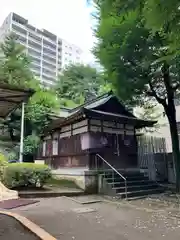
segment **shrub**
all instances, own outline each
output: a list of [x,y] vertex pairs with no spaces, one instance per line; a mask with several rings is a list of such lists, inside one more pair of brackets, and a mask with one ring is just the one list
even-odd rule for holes
[[43,186],[48,180],[51,176],[51,171],[49,167],[45,165],[32,163],[11,163],[5,168],[4,181],[5,185],[10,188],[30,187],[43,187]]
[[0,181],[3,181],[4,177],[4,172],[6,167],[8,163],[6,158],[1,152],[0,155]]

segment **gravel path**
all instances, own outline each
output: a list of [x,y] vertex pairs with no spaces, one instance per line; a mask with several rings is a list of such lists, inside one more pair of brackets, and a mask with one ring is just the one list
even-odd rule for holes
[[39,240],[39,238],[35,236],[35,235],[30,232],[22,225],[16,220],[11,217],[1,214],[0,215],[0,239],[3,240],[12,240],[10,239],[17,240]]
[[117,205],[103,202],[99,203],[89,204],[82,205],[63,197],[55,198],[41,199],[39,203],[25,207],[16,209],[15,211],[20,214],[25,216],[58,239],[63,240],[85,240],[83,239],[90,240],[94,239],[103,240],[151,240],[149,239],[167,240],[171,239],[175,240],[179,240],[180,232],[180,220],[169,218],[167,210],[163,211],[162,209],[148,212],[144,210],[140,210],[129,206],[128,203],[117,206]]

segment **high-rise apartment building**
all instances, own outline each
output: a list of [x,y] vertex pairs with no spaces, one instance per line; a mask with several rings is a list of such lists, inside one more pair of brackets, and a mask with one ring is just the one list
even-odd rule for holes
[[3,40],[6,36],[12,32],[17,35],[17,42],[24,46],[27,52],[31,59],[31,68],[33,72],[40,80],[42,84],[49,85],[53,85],[57,79],[58,75],[62,70],[65,66],[71,63],[82,63],[82,50],[78,47],[74,45],[69,43],[50,32],[44,29],[41,30],[29,24],[28,20],[27,20],[15,13],[10,13],[4,21],[0,29],[0,40]]

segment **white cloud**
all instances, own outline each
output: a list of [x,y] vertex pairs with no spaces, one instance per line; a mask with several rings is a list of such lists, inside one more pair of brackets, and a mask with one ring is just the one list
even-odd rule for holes
[[54,33],[68,41],[68,42],[73,43],[82,48],[84,52],[84,57],[85,61],[89,62],[93,61],[93,57],[90,51],[93,45],[93,40],[89,10],[86,5],[86,0],[0,0],[0,6],[1,4],[0,13],[0,25],[7,15],[11,12],[15,12],[20,15],[29,20],[29,23],[39,28],[44,28]]

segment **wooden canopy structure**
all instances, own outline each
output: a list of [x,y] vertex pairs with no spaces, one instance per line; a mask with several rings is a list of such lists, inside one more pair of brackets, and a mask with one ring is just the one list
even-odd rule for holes
[[0,116],[1,118],[5,118],[7,116],[14,110],[23,102],[25,102],[29,99],[28,98],[32,96],[34,92],[34,90],[30,89],[24,89],[8,85],[9,84],[1,84],[0,82]]
[[[33,95],[34,91],[30,89],[24,89],[16,87],[13,87],[7,84],[1,84],[0,82],[0,116],[1,118],[5,118],[6,117],[22,103],[27,101],[29,97]],[[0,181],[0,201],[5,200],[13,199],[17,199],[18,197],[18,192],[16,191],[11,190],[7,189]],[[23,137],[22,140],[23,142]]]

